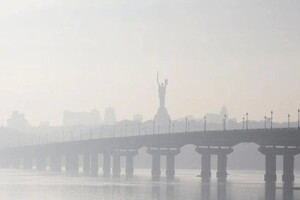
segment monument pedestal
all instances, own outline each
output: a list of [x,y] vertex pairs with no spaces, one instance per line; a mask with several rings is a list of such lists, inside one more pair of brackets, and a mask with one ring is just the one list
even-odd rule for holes
[[155,133],[168,133],[169,131],[170,121],[171,119],[169,114],[168,113],[167,109],[164,107],[159,107],[159,108],[156,115],[154,116],[155,126]]

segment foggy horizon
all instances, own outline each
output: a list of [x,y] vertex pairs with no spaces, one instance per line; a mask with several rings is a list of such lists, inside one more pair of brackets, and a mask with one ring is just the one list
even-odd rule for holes
[[0,8],[1,42],[0,79],[1,105],[0,124],[5,125],[12,112],[16,110],[25,113],[27,119],[33,125],[38,125],[42,121],[49,121],[51,125],[61,125],[63,111],[89,111],[93,109],[99,110],[102,117],[105,107],[112,106],[117,110],[117,119],[131,119],[136,114],[142,114],[145,119],[152,119],[157,110],[158,103],[157,99],[156,72],[159,71],[161,79],[168,78],[169,84],[166,96],[166,106],[173,120],[189,114],[201,119],[206,113],[218,113],[221,107],[225,105],[232,116],[240,122],[247,111],[251,120],[263,120],[264,116],[269,116],[272,109],[274,113],[274,121],[287,121],[287,115],[291,114],[291,121],[296,121],[300,101],[299,86],[300,62],[298,58],[300,47],[299,33],[300,28],[298,7],[300,3],[295,1],[261,1],[242,2],[234,0],[229,2],[201,1],[171,1],[148,1],[144,2],[134,1],[126,4],[119,1],[91,1],[85,2],[75,1],[44,1],[33,0],[27,1],[2,2]]

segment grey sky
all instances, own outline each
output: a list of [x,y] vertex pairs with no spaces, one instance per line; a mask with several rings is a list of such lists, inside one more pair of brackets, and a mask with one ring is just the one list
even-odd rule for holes
[[47,1],[30,0],[24,1],[0,1],[0,89],[1,95],[0,124],[5,124],[12,111],[17,110],[25,113],[30,123],[37,124],[41,121],[48,121],[52,124],[61,124],[63,110],[82,111],[97,108],[103,114],[104,108],[111,105],[116,108],[118,119],[130,118],[137,113],[143,114],[145,119],[153,118],[157,110],[158,102],[156,79],[156,70],[161,71],[161,78],[169,78],[166,101],[170,115],[175,118],[191,114],[201,118],[206,112],[218,112],[223,105],[227,106],[231,116],[241,118],[247,110],[250,114],[250,118],[261,119],[273,109],[275,121],[286,120],[288,112],[294,120],[300,103],[299,85],[300,67],[299,55],[300,51],[300,2],[295,0],[278,0],[268,1],[254,0],[244,1],[236,0],[216,1],[210,0],[134,1],[72,1],[51,0]]

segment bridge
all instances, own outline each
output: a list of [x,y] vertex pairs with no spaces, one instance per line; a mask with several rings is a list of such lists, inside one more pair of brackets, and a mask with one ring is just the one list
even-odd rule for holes
[[175,156],[180,153],[181,146],[190,145],[195,145],[195,150],[201,157],[201,176],[203,181],[209,181],[211,177],[211,156],[217,156],[217,177],[219,181],[225,181],[227,177],[227,156],[233,152],[233,146],[242,143],[254,143],[259,145],[258,151],[265,156],[265,173],[264,180],[268,183],[275,183],[277,179],[276,170],[276,156],[283,156],[283,169],[282,182],[289,184],[294,182],[294,156],[300,153],[300,128],[286,128],[282,129],[257,129],[239,130],[205,131],[146,135],[142,135],[123,137],[97,138],[85,140],[77,140],[57,142],[5,148],[0,150],[0,165],[3,167],[14,167],[28,169],[33,169],[34,158],[36,170],[46,170],[46,159],[50,157],[50,170],[55,171],[62,171],[62,157],[65,156],[65,170],[69,173],[78,173],[79,169],[79,156],[83,155],[83,170],[86,175],[97,176],[99,168],[98,163],[98,155],[103,153],[103,176],[107,177],[112,175],[114,177],[120,177],[121,169],[120,161],[123,156],[126,160],[126,176],[131,177],[134,172],[134,158],[138,153],[139,149],[146,147],[148,152],[152,157],[152,174],[153,178],[159,178],[161,175],[161,156],[166,156],[166,177],[172,179],[175,175]]

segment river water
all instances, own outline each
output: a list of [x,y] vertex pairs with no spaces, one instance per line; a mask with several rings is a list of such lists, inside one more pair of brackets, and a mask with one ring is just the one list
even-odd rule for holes
[[[0,169],[0,199],[3,200],[97,200],[193,200],[275,200],[300,200],[300,174],[296,174],[295,180],[294,189],[283,189],[282,184],[279,179],[277,184],[268,188],[263,181],[264,172],[260,171],[229,171],[228,179],[227,183],[218,183],[213,177],[209,184],[201,182],[201,178],[197,177],[199,170],[177,170],[175,179],[171,181],[162,176],[159,181],[153,181],[150,175],[150,170],[136,170],[134,177],[129,179],[124,176],[120,178],[103,178],[100,176],[97,178],[86,177],[82,175],[72,176],[62,173],[61,174],[48,172],[27,171],[20,169],[15,170],[11,169],[8,170]],[[281,180],[281,175],[277,177]]]

